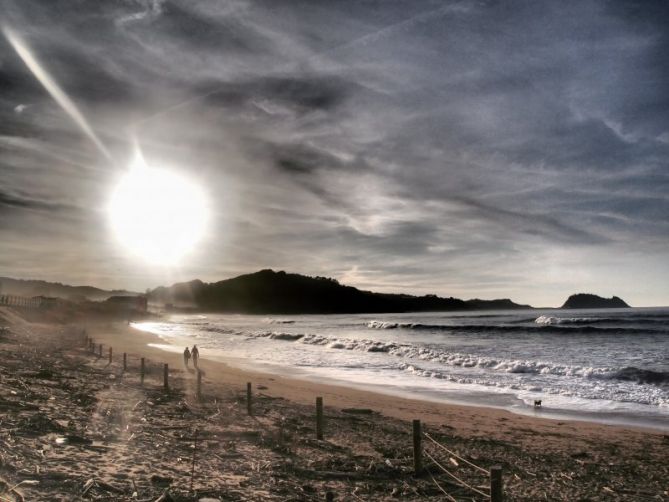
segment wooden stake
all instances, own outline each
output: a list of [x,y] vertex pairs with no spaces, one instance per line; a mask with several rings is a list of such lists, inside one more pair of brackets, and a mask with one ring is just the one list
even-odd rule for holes
[[249,416],[253,416],[252,409],[252,386],[251,382],[247,382],[247,387],[246,391],[247,397],[247,412]]
[[141,358],[140,375],[140,382],[142,386],[144,384],[145,372],[145,358],[143,357]]
[[[193,453],[192,460],[191,480],[190,485],[190,491],[193,492],[193,487],[195,472],[195,463],[197,447],[197,438],[198,432],[197,427],[194,431]],[[198,374],[199,376],[199,371]]]
[[100,359],[102,357],[102,353],[103,345],[101,344],[99,344],[99,355]]
[[201,385],[202,377],[202,373],[198,368],[197,373],[197,380],[196,393],[196,397],[198,401],[202,400]]
[[323,397],[316,397],[316,436],[318,440],[323,440]]
[[414,466],[414,471],[415,475],[419,475],[423,472],[422,457],[422,429],[420,420],[413,420],[413,444]]
[[279,447],[283,447],[285,443],[284,434],[284,420],[285,419],[281,418],[278,429],[278,437],[277,439]]
[[497,465],[490,467],[490,480],[491,502],[503,502],[503,491],[502,470],[502,466]]
[[165,363],[164,366],[163,377],[164,375],[164,390],[167,391],[169,390],[168,375],[169,372],[167,363]]
[[113,363],[112,362],[112,347],[109,347],[109,364]]
[[127,369],[127,353],[123,353],[123,371],[125,372]]

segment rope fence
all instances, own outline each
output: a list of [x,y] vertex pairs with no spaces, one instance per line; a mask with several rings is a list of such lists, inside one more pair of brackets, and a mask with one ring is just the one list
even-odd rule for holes
[[[426,472],[438,490],[451,502],[457,502],[455,498],[440,484],[428,467],[423,467],[423,454],[427,457],[438,470],[452,480],[451,484],[463,488],[492,502],[503,502],[502,470],[500,466],[493,466],[488,470],[463,457],[445,446],[428,433],[422,430],[421,420],[413,420],[413,440],[414,472],[417,477]],[[452,472],[443,465],[444,461],[438,458],[439,453],[448,455],[448,460],[456,467],[460,467],[458,461],[489,478],[490,484],[488,490],[483,486],[475,487]],[[316,439],[322,441],[324,433],[324,420],[323,397],[316,397]],[[102,344],[97,344],[90,338],[83,329],[82,333],[87,349],[100,360],[102,356]],[[202,401],[202,370],[196,369],[196,382],[195,397],[198,401]],[[246,398],[247,412],[249,416],[253,416],[252,403],[252,383],[248,382],[246,388]],[[170,392],[169,377],[169,368],[167,364],[163,364],[163,388],[165,392]],[[139,369],[140,385],[144,384],[145,376],[149,371],[142,356]],[[128,372],[128,354],[123,352],[123,373]],[[423,447],[423,437],[427,440],[426,444],[433,448],[432,452]],[[109,347],[109,359],[108,366],[112,364],[113,350]],[[352,493],[356,500],[362,500]]]
[[467,460],[463,458],[456,453],[447,448],[430,436],[430,433],[424,432],[425,437],[426,437],[434,444],[451,455],[457,459],[478,470],[483,473],[487,476],[490,476],[490,471],[478,466]]
[[[503,498],[502,473],[500,466],[493,466],[488,470],[464,458],[439,442],[427,432],[422,431],[420,420],[413,420],[414,469],[417,476],[426,471],[436,486],[449,500],[453,500],[451,495],[441,486],[427,467],[423,468],[422,458],[424,454],[441,473],[445,474],[459,486],[493,502],[502,502]],[[456,467],[460,467],[458,460],[463,464],[488,477],[490,484],[488,489],[482,486],[475,487],[445,467],[443,461],[438,458],[438,453],[447,454],[449,462]],[[433,448],[432,452],[423,448],[423,437],[427,440],[427,444]]]
[[453,502],[457,502],[457,500],[450,495],[437,481],[429,470],[428,468],[427,471],[431,479],[438,489],[446,496],[449,501]]
[[427,451],[425,453],[433,462],[436,466],[440,468],[443,472],[449,476],[462,486],[478,494],[490,499],[490,495],[479,490],[473,487],[449,471]]
[[4,295],[4,294],[0,296],[0,305],[11,306],[16,307],[37,309],[48,305],[53,300],[40,297],[25,297],[14,295]]

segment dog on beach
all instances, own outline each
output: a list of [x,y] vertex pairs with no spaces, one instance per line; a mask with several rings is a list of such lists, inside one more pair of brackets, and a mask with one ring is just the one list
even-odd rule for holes
[[534,408],[541,408],[542,406],[542,400],[534,400]]

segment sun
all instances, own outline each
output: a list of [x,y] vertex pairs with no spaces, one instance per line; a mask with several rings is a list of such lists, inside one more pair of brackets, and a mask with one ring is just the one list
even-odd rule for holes
[[156,265],[175,265],[200,241],[204,234],[208,217],[208,211],[203,190],[193,181],[175,171],[147,166],[142,162],[136,162],[122,178],[113,192],[108,208],[112,228],[118,240],[130,253]]

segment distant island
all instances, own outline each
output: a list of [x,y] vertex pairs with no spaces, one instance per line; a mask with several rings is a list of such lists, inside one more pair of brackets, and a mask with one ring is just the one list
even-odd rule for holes
[[571,295],[561,307],[563,309],[588,309],[611,308],[627,308],[631,307],[627,303],[617,296],[613,296],[612,298],[605,298],[592,294],[579,293],[581,294],[577,294]]
[[199,280],[176,284],[170,287],[159,287],[147,293],[149,302],[171,305],[177,308],[188,308],[201,311],[246,313],[251,314],[323,314],[346,313],[386,313],[473,310],[511,309],[533,308],[527,305],[519,305],[507,299],[495,300],[463,300],[451,297],[445,298],[434,295],[416,296],[405,294],[386,294],[360,290],[354,287],[343,285],[333,279],[322,277],[311,277],[268,269],[213,283],[205,283]]

